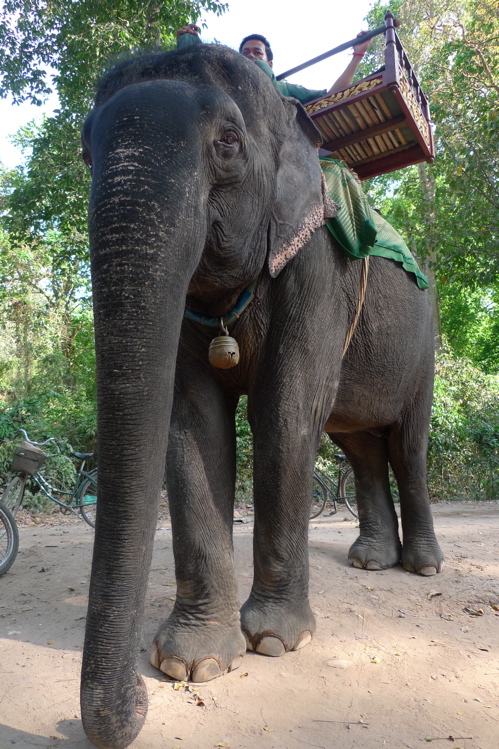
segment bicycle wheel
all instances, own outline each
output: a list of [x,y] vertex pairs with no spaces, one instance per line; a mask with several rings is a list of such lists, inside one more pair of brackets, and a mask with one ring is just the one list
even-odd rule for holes
[[78,500],[81,504],[80,511],[83,518],[92,528],[95,528],[95,522],[97,502],[97,468],[89,474],[89,476],[82,483],[78,493]]
[[15,518],[17,512],[22,503],[26,481],[26,477],[15,476],[6,486],[0,498],[0,500],[5,507],[9,510],[14,518]]
[[314,474],[312,490],[312,499],[309,519],[313,519],[319,516],[323,512],[327,499],[327,489],[321,480]]
[[338,501],[344,501],[347,508],[352,515],[358,520],[355,486],[355,476],[352,467],[349,467],[341,476]]
[[11,567],[17,555],[19,543],[18,531],[16,523],[12,514],[4,505],[0,504],[0,575],[5,574]]

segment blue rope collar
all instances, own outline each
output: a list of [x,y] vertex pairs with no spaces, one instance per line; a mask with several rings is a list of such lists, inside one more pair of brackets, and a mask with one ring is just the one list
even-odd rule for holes
[[222,317],[212,317],[203,315],[193,311],[186,307],[184,313],[184,317],[206,326],[220,328],[222,324],[227,326],[236,321],[248,306],[253,299],[257,281],[255,280],[242,292],[234,308],[228,313]]

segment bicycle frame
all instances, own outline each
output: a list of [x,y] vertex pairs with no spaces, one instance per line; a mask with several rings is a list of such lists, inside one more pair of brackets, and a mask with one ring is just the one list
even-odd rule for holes
[[336,510],[336,500],[343,500],[339,493],[340,489],[341,477],[348,467],[349,463],[343,459],[336,464],[338,468],[336,481],[335,481],[321,469],[316,466],[315,465],[314,472],[320,482],[326,485],[326,488],[329,494],[333,497],[335,508]]
[[[66,508],[77,514],[77,512],[85,503],[81,501],[77,503],[72,503],[75,498],[79,499],[78,494],[84,478],[90,478],[90,474],[83,470],[86,460],[83,460],[77,472],[74,485],[72,491],[67,491],[53,486],[38,472],[32,476],[33,479],[45,495],[61,507]],[[62,501],[50,493],[53,492],[70,497],[68,502]]]
[[335,454],[336,463],[338,471],[336,481],[320,468],[315,465],[314,472],[314,480],[325,490],[326,495],[322,509],[314,515],[311,515],[311,518],[317,517],[322,512],[328,501],[332,502],[333,508],[329,514],[335,514],[338,510],[337,502],[343,504],[353,516],[357,518],[357,515],[352,508],[348,497],[344,496],[340,493],[343,480],[343,477],[349,475],[352,471],[351,467],[346,457],[341,454]]
[[[20,471],[18,475],[21,485],[21,493],[15,508],[21,506],[27,480],[32,478],[43,494],[60,507],[70,511],[77,515],[80,510],[85,520],[89,521],[83,510],[96,502],[96,496],[87,495],[83,496],[82,489],[90,481],[94,481],[96,470],[89,472],[84,470],[88,454],[84,457],[76,453],[72,453],[72,457],[80,458],[81,462],[77,470],[73,487],[70,491],[52,485],[38,470],[33,475]],[[42,447],[53,441],[60,452],[60,446],[56,438],[50,438],[41,443],[31,440],[24,429],[19,430],[28,443]],[[66,496],[68,499],[61,498]]]
[[338,480],[336,485],[334,485],[333,480],[323,471],[316,466],[314,467],[314,479],[326,490],[326,501],[332,501],[333,507],[332,513],[336,513],[337,509],[336,498],[339,491],[339,484],[340,474],[338,474]]

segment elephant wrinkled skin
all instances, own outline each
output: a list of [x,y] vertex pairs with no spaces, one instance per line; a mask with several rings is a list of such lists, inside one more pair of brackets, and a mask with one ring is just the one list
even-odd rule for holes
[[[137,652],[159,495],[166,460],[178,591],[173,611],[155,636],[151,662],[174,679],[207,680],[238,667],[247,647],[273,657],[308,644],[316,627],[308,599],[307,531],[313,466],[321,432],[325,429],[346,453],[355,470],[361,533],[348,554],[354,566],[379,570],[401,563],[408,570],[430,575],[441,570],[443,560],[433,529],[425,478],[425,459],[433,377],[433,339],[428,295],[394,262],[372,257],[364,307],[353,339],[343,360],[343,344],[356,310],[361,264],[346,259],[323,224],[332,208],[323,194],[317,154],[318,133],[296,100],[282,98],[258,66],[224,47],[207,45],[191,50],[144,56],[122,64],[105,78],[83,132],[83,153],[93,172],[89,219],[97,355],[99,500],[82,675],[82,717],[88,737],[98,747],[125,747],[135,738],[145,718],[148,700],[137,667]],[[235,473],[235,410],[240,394],[248,393],[249,418],[254,438],[254,579],[251,595],[240,611],[233,567],[232,528]],[[208,349],[214,330],[184,318],[184,306],[213,318],[229,313],[248,284],[256,280],[255,298],[229,331],[240,344],[240,363],[231,370],[214,369],[208,362]],[[403,546],[389,489],[388,462],[399,483]]]

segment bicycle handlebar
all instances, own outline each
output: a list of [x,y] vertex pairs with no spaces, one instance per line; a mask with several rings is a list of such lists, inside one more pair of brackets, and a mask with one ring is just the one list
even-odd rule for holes
[[60,444],[57,438],[53,437],[49,438],[43,442],[37,442],[30,439],[26,431],[22,428],[17,430],[16,434],[21,433],[24,437],[26,441],[33,445],[39,446],[40,447],[45,445],[52,441],[54,441],[60,450]]

